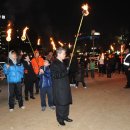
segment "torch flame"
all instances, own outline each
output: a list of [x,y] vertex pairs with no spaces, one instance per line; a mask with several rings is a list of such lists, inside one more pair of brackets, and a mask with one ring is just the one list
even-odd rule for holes
[[58,41],[59,45],[63,47],[65,45],[59,41],[59,43]]
[[11,37],[12,29],[8,29],[7,31],[7,35],[6,39],[9,43],[11,41]]
[[104,53],[101,54],[101,59],[104,59]]
[[114,51],[114,47],[111,45],[110,47],[112,51]]
[[68,47],[71,48],[71,44],[69,43]]
[[56,51],[56,48],[53,38],[51,36],[50,41],[54,51],[55,49]]
[[88,12],[89,7],[87,3],[82,6],[84,16],[88,16],[89,14],[89,10]]
[[40,45],[40,37],[37,42],[37,45]]
[[25,27],[23,31],[23,34],[21,38],[24,42],[26,39],[26,33],[29,28],[27,27]]
[[124,51],[124,47],[125,46],[121,45],[121,53],[125,52]]

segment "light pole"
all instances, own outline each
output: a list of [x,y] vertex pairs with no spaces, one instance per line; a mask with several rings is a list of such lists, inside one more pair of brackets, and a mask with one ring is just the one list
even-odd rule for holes
[[93,55],[94,57],[95,49],[95,38],[96,36],[100,36],[100,33],[95,31],[96,30],[92,30],[91,32],[92,40],[93,51]]

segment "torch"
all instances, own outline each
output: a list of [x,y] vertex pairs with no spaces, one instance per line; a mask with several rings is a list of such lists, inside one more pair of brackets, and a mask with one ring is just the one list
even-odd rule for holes
[[83,11],[81,12],[83,13],[81,19],[80,23],[77,34],[75,40],[73,49],[72,54],[70,59],[69,66],[70,67],[74,53],[76,45],[78,38],[79,34],[82,24],[84,16],[88,16],[89,14],[88,8],[89,8],[88,4],[84,4],[82,7]]
[[56,49],[56,48],[53,38],[51,36],[50,41],[53,48],[53,51],[57,50]]
[[69,49],[72,47],[70,43],[68,45]]
[[62,48],[64,45],[62,42],[58,41],[59,44]]
[[25,27],[23,31],[23,33],[21,39],[23,41],[27,40],[26,39],[26,37],[29,42],[29,44],[31,48],[33,53],[34,53],[34,49],[33,48],[30,40],[27,34],[27,30],[30,28],[26,27]]
[[114,53],[114,48],[111,44],[110,48]]
[[121,65],[123,62],[123,55],[124,49],[124,45],[121,45],[121,51],[120,49],[121,53]]
[[[9,53],[9,44],[11,40],[11,37],[12,29],[9,28],[7,31],[7,35],[6,40],[8,43],[8,55]],[[8,65],[9,63],[9,55],[8,57]]]
[[37,45],[40,46],[40,37],[37,42]]

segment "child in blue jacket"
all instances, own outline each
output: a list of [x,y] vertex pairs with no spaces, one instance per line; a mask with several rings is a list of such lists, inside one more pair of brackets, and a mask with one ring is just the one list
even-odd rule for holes
[[44,66],[42,67],[41,68],[39,73],[40,79],[40,93],[41,103],[42,111],[45,111],[47,105],[46,104],[46,94],[48,98],[48,104],[50,108],[54,110],[55,108],[53,104],[53,98],[52,85],[51,74],[50,69],[49,65],[50,67],[49,61],[45,60]]
[[11,51],[10,50],[9,55],[8,63],[4,64],[4,72],[7,77],[8,86],[9,88],[8,87],[9,91],[8,89],[9,93],[8,91],[9,97],[9,108],[11,113],[14,109],[15,100],[15,96],[17,97],[19,105],[20,108],[24,109],[25,107],[23,105],[22,92],[22,88],[21,83],[23,78],[24,72],[24,68],[22,64],[17,61],[17,56],[15,51]]

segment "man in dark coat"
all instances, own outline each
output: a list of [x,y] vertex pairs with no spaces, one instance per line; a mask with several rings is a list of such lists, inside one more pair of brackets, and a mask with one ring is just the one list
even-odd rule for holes
[[59,48],[58,50],[57,48],[56,54],[57,52],[57,57],[55,61],[52,63],[51,68],[52,81],[53,91],[54,104],[56,105],[56,113],[57,121],[58,121],[60,125],[65,125],[65,122],[63,121],[72,122],[73,120],[68,118],[69,114],[69,105],[72,104],[72,100],[71,91],[69,83],[69,81],[67,69],[64,64],[63,61],[65,59],[66,53],[65,49],[61,48]]

